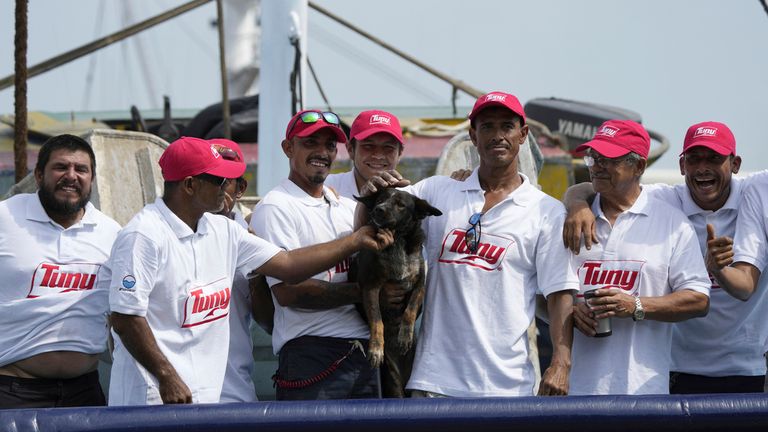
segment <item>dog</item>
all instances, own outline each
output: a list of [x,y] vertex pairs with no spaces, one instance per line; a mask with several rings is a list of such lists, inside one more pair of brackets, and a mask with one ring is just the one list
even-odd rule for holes
[[[387,373],[382,373],[382,391],[385,397],[405,397],[404,387],[409,377],[413,356],[414,325],[424,297],[425,277],[425,265],[422,253],[422,247],[425,237],[420,223],[428,216],[441,216],[442,212],[425,201],[406,192],[391,188],[383,188],[368,197],[354,197],[368,209],[368,223],[378,228],[390,229],[394,235],[394,243],[384,250],[377,252],[366,250],[359,252],[356,258],[355,277],[362,291],[364,312],[370,327],[370,338],[368,350],[370,365],[375,368],[385,363]],[[383,285],[388,282],[398,283],[407,292],[404,311],[380,307],[380,295]]]

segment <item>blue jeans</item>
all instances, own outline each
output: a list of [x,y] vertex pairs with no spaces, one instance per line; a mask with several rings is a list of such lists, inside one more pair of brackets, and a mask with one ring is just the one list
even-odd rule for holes
[[22,378],[7,376],[0,376],[0,409],[13,408],[44,408],[90,406],[103,406],[107,404],[99,382],[98,371],[93,371],[76,378],[66,379],[46,379]]
[[[285,343],[279,354],[277,377],[282,380],[295,383],[295,386],[284,387],[277,383],[276,400],[313,400],[336,399],[379,398],[378,371],[371,368],[362,350],[356,348],[350,353],[355,339],[347,339],[311,336],[303,336]],[[334,362],[349,354],[332,373],[327,374]],[[363,349],[367,348],[368,340],[359,340]]]

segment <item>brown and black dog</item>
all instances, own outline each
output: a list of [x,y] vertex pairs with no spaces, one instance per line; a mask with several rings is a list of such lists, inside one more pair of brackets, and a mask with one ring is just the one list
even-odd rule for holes
[[[386,228],[393,231],[395,242],[385,250],[377,252],[366,250],[361,251],[356,258],[355,273],[363,295],[363,306],[370,328],[369,359],[372,367],[379,367],[384,361],[386,373],[382,373],[382,392],[385,397],[404,397],[404,387],[410,375],[413,353],[414,325],[424,297],[425,275],[425,265],[422,253],[424,233],[421,227],[421,221],[429,215],[439,216],[443,213],[424,200],[397,189],[385,188],[367,197],[357,198],[368,210],[368,223],[379,228]],[[388,282],[398,283],[407,292],[404,311],[380,307],[380,295],[383,285]]]

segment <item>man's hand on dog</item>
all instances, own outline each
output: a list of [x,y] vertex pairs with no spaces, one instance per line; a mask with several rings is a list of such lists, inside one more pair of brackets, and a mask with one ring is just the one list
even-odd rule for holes
[[410,185],[410,181],[402,177],[402,175],[395,170],[381,172],[378,176],[371,176],[360,189],[360,196],[365,197],[377,192],[379,188],[402,187]]
[[364,249],[368,249],[376,251],[380,251],[385,249],[394,243],[394,235],[391,230],[382,228],[378,229],[369,225],[365,225],[352,234],[356,236],[355,241],[358,250]]

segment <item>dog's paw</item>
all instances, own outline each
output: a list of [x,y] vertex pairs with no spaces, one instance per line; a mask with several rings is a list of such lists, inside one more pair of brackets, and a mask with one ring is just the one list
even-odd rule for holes
[[406,354],[411,350],[413,342],[413,331],[411,327],[407,326],[401,326],[399,330],[397,342],[401,354]]
[[384,357],[384,352],[382,348],[377,348],[373,349],[369,349],[368,358],[370,364],[372,368],[378,368],[382,364]]

